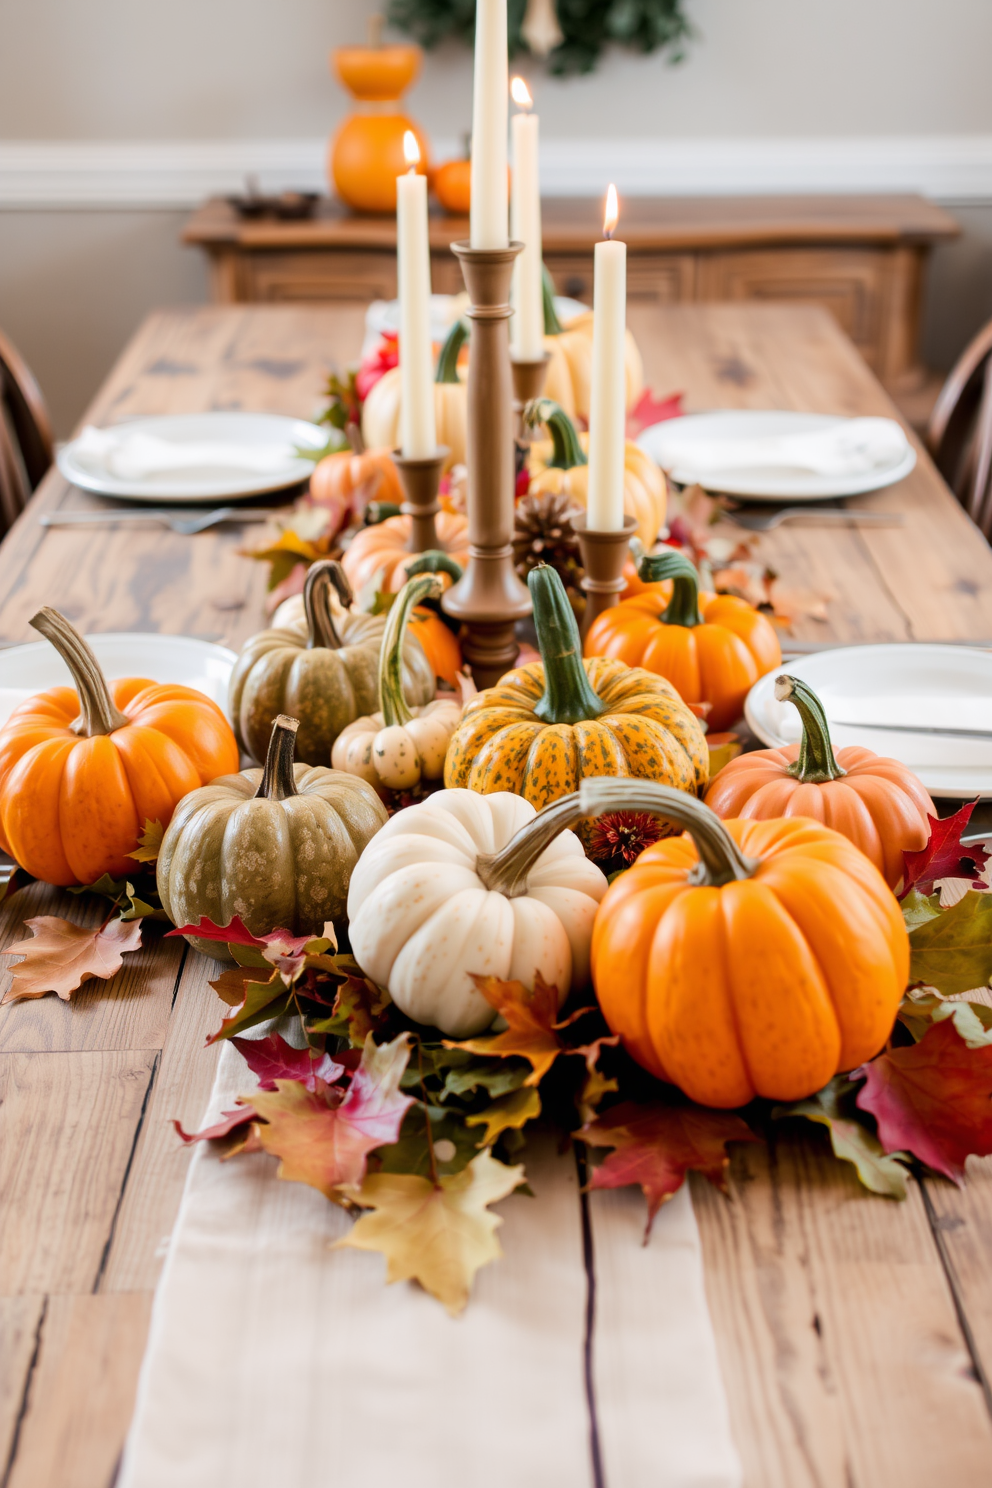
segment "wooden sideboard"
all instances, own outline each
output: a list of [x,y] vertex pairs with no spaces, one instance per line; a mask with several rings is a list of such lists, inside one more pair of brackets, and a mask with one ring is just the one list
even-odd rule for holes
[[[921,196],[774,197],[625,198],[622,211],[622,234],[628,245],[628,296],[632,301],[662,303],[726,300],[785,300],[817,303],[829,309],[888,389],[908,392],[924,378],[916,353],[926,259],[933,244],[960,232],[953,217]],[[228,202],[215,198],[200,208],[188,222],[182,239],[208,253],[215,302],[363,301],[396,294],[394,219],[356,216],[332,200],[322,200],[313,219],[297,222],[241,219]],[[589,198],[549,198],[543,202],[544,255],[559,292],[591,303],[593,245],[600,234],[600,201]],[[434,291],[453,294],[462,288],[459,266],[448,248],[451,242],[468,238],[468,220],[436,213],[430,223]]]

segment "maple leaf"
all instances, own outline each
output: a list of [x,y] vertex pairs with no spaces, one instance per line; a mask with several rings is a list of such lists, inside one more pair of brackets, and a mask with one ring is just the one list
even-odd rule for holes
[[231,1041],[245,1059],[251,1069],[259,1078],[259,1088],[263,1091],[276,1090],[276,1080],[295,1080],[301,1082],[309,1092],[316,1091],[318,1079],[328,1085],[336,1083],[345,1072],[345,1066],[337,1062],[327,1053],[320,1054],[308,1048],[297,1049],[288,1044],[278,1033],[272,1033],[261,1039],[246,1039],[234,1036]]
[[650,389],[645,388],[638,400],[628,412],[626,423],[626,438],[634,441],[643,430],[657,423],[682,416],[684,411],[682,405],[684,394],[679,392],[660,399],[656,398]]
[[833,1152],[837,1157],[854,1165],[861,1183],[872,1192],[901,1200],[907,1197],[906,1168],[897,1156],[886,1154],[877,1136],[858,1118],[854,1098],[857,1087],[846,1075],[839,1075],[812,1098],[774,1109],[772,1114],[775,1119],[804,1118],[828,1127]]
[[900,902],[906,929],[911,931],[930,920],[939,916],[941,912],[938,894],[925,896],[915,889],[907,892]]
[[961,837],[971,818],[976,802],[968,802],[951,816],[943,819],[930,818],[931,826],[930,838],[925,848],[917,852],[904,852],[904,877],[901,898],[914,888],[924,895],[932,894],[935,881],[948,877],[965,878],[972,882],[982,882],[981,873],[989,858],[989,854],[978,842],[962,845]]
[[23,888],[36,881],[33,877],[25,872],[20,866],[15,864],[11,866],[6,878],[0,880],[0,903],[5,903]]
[[399,1084],[409,1058],[409,1034],[403,1033],[390,1043],[377,1046],[369,1035],[346,1095],[317,1078],[314,1091],[298,1080],[276,1079],[274,1092],[260,1091],[248,1097],[265,1123],[259,1134],[263,1149],[281,1158],[279,1177],[306,1183],[333,1199],[339,1187],[359,1185],[365,1175],[367,1154],[376,1148],[395,1142],[412,1098],[400,1093]]
[[524,1086],[500,1098],[480,1112],[465,1117],[466,1126],[472,1127],[484,1125],[486,1129],[479,1145],[488,1147],[492,1145],[503,1131],[510,1129],[520,1129],[529,1121],[539,1116],[541,1111],[541,1101],[538,1091],[532,1087]]
[[727,1192],[726,1171],[730,1160],[725,1148],[729,1141],[752,1142],[760,1140],[739,1117],[731,1113],[687,1105],[637,1104],[627,1101],[610,1109],[604,1116],[582,1127],[577,1135],[589,1145],[616,1149],[602,1163],[591,1171],[589,1189],[609,1189],[637,1184],[642,1188],[649,1207],[644,1243],[648,1240],[655,1215],[662,1204],[680,1188],[689,1169],[701,1172],[722,1191]]
[[[274,970],[266,981],[249,979],[243,981],[244,993],[243,1001],[235,1007],[231,1015],[223,1020],[219,1029],[207,1038],[207,1045],[243,1032],[260,1022],[281,1016],[288,1010],[292,997],[292,991],[286,988],[278,972]],[[222,977],[214,987],[226,986]]]
[[858,1107],[874,1116],[884,1152],[909,1152],[931,1168],[960,1184],[963,1180],[965,1159],[970,1154],[982,1156],[992,1153],[992,1046],[968,1047],[951,1018],[935,1023],[919,1042],[908,1047],[890,1048],[851,1074],[865,1081],[856,1098]]
[[949,997],[987,985],[992,975],[992,895],[971,891],[953,907],[917,925],[910,933],[910,977],[912,981],[926,983]]
[[181,1140],[187,1145],[202,1141],[222,1139],[240,1127],[255,1120],[255,1113],[250,1102],[244,1101],[235,1110],[223,1112],[219,1121],[195,1133],[187,1133],[178,1120],[174,1119],[172,1123]]
[[121,968],[123,955],[141,946],[141,925],[139,920],[125,924],[119,918],[94,928],[81,927],[55,916],[40,916],[25,920],[25,925],[32,930],[34,938],[8,946],[5,954],[20,955],[25,958],[13,968],[11,985],[2,999],[4,1003],[40,997],[51,991],[67,1002],[85,979],[111,979]]
[[338,988],[330,1017],[320,1020],[309,1025],[314,1032],[330,1033],[339,1037],[348,1037],[353,1046],[362,1047],[370,1034],[379,1031],[385,1014],[392,1002],[388,992],[367,978],[348,975]]
[[[172,930],[167,934],[172,937],[188,935],[199,938],[254,949],[261,955],[268,950],[275,950],[279,955],[292,956],[301,952],[316,939],[312,935],[292,936],[287,930],[279,928],[259,937],[248,930],[239,916],[234,916],[227,926],[218,927],[209,917],[203,916],[197,924],[187,924]],[[324,934],[327,944],[336,943],[333,926],[324,925]]]
[[146,818],[143,831],[139,834],[139,846],[135,851],[125,855],[141,863],[151,863],[156,861],[160,851],[164,833],[164,829],[161,821],[157,820],[153,822]]
[[445,1084],[440,1094],[440,1099],[470,1095],[481,1088],[486,1090],[491,1099],[496,1099],[517,1089],[524,1083],[528,1073],[526,1061],[511,1063],[505,1060],[494,1060],[483,1063],[469,1057],[469,1063],[448,1070],[445,1079]]
[[495,1232],[502,1219],[488,1211],[488,1206],[508,1196],[525,1178],[521,1165],[510,1167],[494,1160],[486,1147],[462,1171],[439,1178],[437,1184],[421,1176],[380,1172],[368,1175],[360,1187],[350,1195],[357,1204],[374,1212],[360,1216],[349,1234],[336,1242],[336,1246],[377,1251],[387,1256],[387,1281],[415,1280],[442,1303],[453,1317],[465,1307],[476,1271],[502,1254]]
[[494,976],[472,975],[478,990],[506,1021],[508,1029],[494,1036],[458,1041],[443,1041],[446,1048],[467,1050],[482,1056],[518,1056],[528,1060],[533,1067],[524,1084],[537,1086],[564,1048],[555,1030],[558,1004],[557,989],[545,982],[541,974],[536,972],[533,992],[528,991],[520,981],[504,981]]
[[970,1048],[992,1043],[992,1007],[983,1003],[945,999],[936,993],[914,988],[905,994],[897,1014],[900,1023],[907,1028],[915,1041],[919,1041],[933,1024],[948,1018],[952,1019],[959,1033]]

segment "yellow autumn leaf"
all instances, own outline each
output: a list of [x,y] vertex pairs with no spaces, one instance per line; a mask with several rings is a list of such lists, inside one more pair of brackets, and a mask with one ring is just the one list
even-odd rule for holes
[[466,1126],[486,1126],[485,1135],[479,1145],[490,1146],[503,1131],[511,1128],[520,1129],[529,1121],[540,1115],[541,1103],[538,1090],[524,1086],[496,1100],[482,1111],[466,1117]]
[[485,1148],[463,1171],[439,1178],[437,1185],[428,1178],[407,1174],[376,1173],[366,1176],[360,1188],[351,1190],[349,1197],[371,1212],[360,1217],[350,1233],[335,1244],[380,1252],[388,1258],[387,1281],[415,1279],[455,1316],[465,1307],[476,1271],[502,1254],[495,1232],[502,1218],[487,1211],[487,1206],[505,1197],[524,1181],[523,1165],[509,1167],[495,1160]]
[[139,844],[136,850],[125,855],[141,863],[151,863],[156,861],[160,851],[164,832],[161,821],[157,820],[153,822],[146,818],[143,831],[139,834]]

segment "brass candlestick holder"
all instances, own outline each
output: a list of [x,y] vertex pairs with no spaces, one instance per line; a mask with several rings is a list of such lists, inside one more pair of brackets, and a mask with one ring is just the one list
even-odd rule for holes
[[406,551],[417,553],[438,548],[435,517],[440,510],[438,495],[442,469],[449,452],[447,447],[439,446],[432,455],[424,457],[406,457],[397,449],[391,454],[399,473],[407,499],[401,506],[402,513],[411,517],[411,532]]
[[586,605],[581,628],[583,639],[597,616],[618,603],[620,593],[624,586],[623,567],[629,551],[629,542],[636,529],[636,520],[631,516],[625,515],[623,529],[607,531],[591,531],[586,525],[586,513],[573,518],[572,526],[578,541],[585,576],[580,583],[586,597]]
[[473,323],[468,382],[467,492],[470,560],[464,576],[441,597],[443,610],[468,627],[462,650],[479,688],[491,686],[513,665],[519,649],[514,624],[531,612],[530,597],[513,566],[515,452],[508,322],[511,312],[508,300],[513,263],[522,246],[514,242],[504,249],[473,249],[468,243],[453,243],[452,248],[460,262],[471,305],[467,313]]

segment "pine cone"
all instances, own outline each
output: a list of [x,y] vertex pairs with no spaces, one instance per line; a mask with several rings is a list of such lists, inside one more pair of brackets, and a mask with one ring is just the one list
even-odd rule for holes
[[563,493],[545,492],[524,497],[517,503],[513,540],[514,560],[517,572],[525,582],[532,569],[545,562],[556,570],[567,588],[576,589],[583,575],[577,539],[572,526],[572,519],[584,510]]

